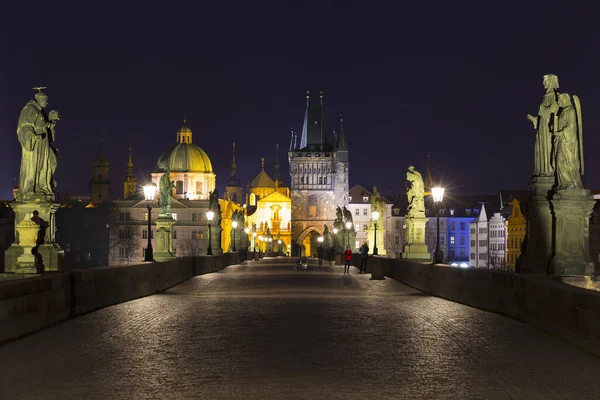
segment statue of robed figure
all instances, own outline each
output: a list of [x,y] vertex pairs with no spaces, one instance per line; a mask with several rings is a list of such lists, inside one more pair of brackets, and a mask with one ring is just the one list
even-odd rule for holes
[[174,182],[170,180],[170,168],[166,166],[164,173],[161,177],[159,181],[159,188],[160,198],[159,196],[160,214],[163,215],[170,215],[170,211],[172,200],[171,196],[172,190],[175,186]]
[[424,197],[424,185],[422,175],[416,170],[414,166],[409,166],[406,176],[408,185],[407,194],[407,198],[409,203],[408,210],[408,216],[421,216],[425,214]]
[[57,166],[57,151],[52,145],[55,138],[55,126],[59,118],[58,112],[52,110],[47,116],[44,110],[48,103],[48,96],[40,90],[46,87],[33,88],[39,92],[35,94],[35,100],[29,100],[22,110],[18,121],[17,136],[22,148],[22,155],[19,182],[18,199],[25,200],[38,196],[53,196],[55,184],[53,176]]
[[554,169],[551,160],[553,148],[552,143],[553,136],[555,129],[555,118],[559,109],[558,100],[559,93],[560,95],[558,77],[552,74],[548,74],[543,77],[543,84],[545,91],[537,116],[527,115],[528,119],[532,122],[533,126],[536,131],[535,150],[534,172],[533,176],[554,176]]
[[573,96],[574,108],[569,94],[564,93],[559,95],[558,100],[559,110],[556,119],[556,130],[554,134],[554,146],[552,158],[552,162],[556,172],[556,190],[575,189],[583,189],[581,178],[584,172],[582,125],[582,118],[580,102],[578,96]]

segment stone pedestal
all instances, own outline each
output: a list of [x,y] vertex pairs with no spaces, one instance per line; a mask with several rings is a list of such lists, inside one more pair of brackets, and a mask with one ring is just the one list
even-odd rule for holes
[[170,214],[166,215],[159,214],[159,215],[156,221],[156,231],[155,242],[154,259],[157,261],[168,261],[174,259],[175,257],[173,250],[173,226],[175,222]]
[[595,202],[588,189],[567,189],[565,190],[557,190],[551,201],[554,217],[554,246],[548,272],[555,276],[590,276],[594,274],[594,265],[589,256],[589,218],[592,212]]
[[15,213],[15,241],[5,253],[5,272],[10,273],[35,273],[64,270],[64,253],[55,241],[55,213],[59,205],[55,204],[51,196],[40,196],[23,201],[13,201],[10,205]]
[[407,227],[407,245],[404,246],[403,253],[403,258],[409,260],[432,260],[425,241],[425,226],[429,219],[424,216],[418,216],[414,217],[410,216],[406,216],[405,222]]
[[220,226],[216,225],[211,225],[211,243],[212,251],[213,255],[222,255],[223,253],[221,237],[222,233],[222,229]]
[[517,263],[516,269],[518,273],[548,275],[548,267],[552,254],[553,224],[553,216],[551,210],[550,199],[552,195],[552,187],[555,181],[554,177],[532,177],[531,183],[532,193],[528,198],[523,211],[527,219],[527,232],[525,250],[524,254]]

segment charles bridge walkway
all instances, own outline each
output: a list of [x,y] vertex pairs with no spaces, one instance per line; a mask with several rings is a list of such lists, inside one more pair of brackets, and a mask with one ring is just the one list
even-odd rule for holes
[[369,398],[446,399],[591,399],[600,397],[600,360],[568,343],[513,319],[424,294],[393,279],[370,280],[370,275],[362,275],[353,267],[350,275],[343,275],[343,267],[311,266],[308,272],[294,272],[290,260],[267,259],[228,267],[216,273],[197,276],[162,293],[108,307],[58,324],[0,346],[0,399],[177,399],[181,398],[298,399]]

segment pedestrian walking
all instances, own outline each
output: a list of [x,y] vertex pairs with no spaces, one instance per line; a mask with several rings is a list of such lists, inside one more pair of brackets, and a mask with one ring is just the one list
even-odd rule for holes
[[366,242],[364,242],[360,249],[361,256],[360,269],[359,273],[366,273],[367,271],[367,265],[369,248]]
[[344,252],[344,273],[349,273],[350,261],[351,263],[352,257],[352,251],[349,245]]

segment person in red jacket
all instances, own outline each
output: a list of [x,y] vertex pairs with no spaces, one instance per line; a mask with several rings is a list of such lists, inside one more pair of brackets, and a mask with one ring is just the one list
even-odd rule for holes
[[344,273],[349,273],[350,263],[352,259],[352,251],[349,245],[346,249],[344,252]]

